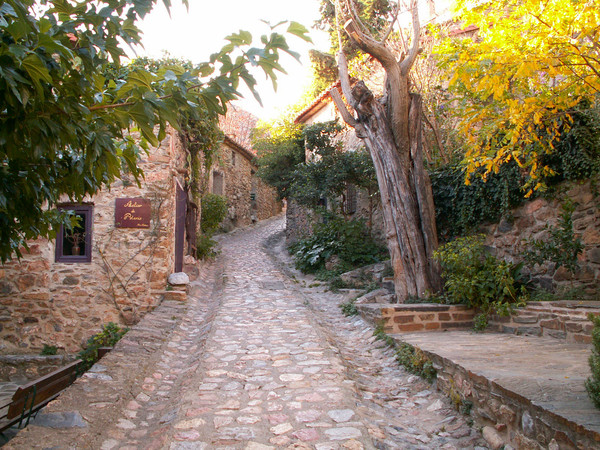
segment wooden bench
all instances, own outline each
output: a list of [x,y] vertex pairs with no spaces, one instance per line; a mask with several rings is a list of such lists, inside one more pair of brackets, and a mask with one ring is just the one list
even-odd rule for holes
[[13,396],[11,402],[0,408],[1,411],[7,408],[6,413],[0,417],[0,433],[17,424],[21,428],[28,425],[30,418],[48,403],[54,399],[65,389],[73,383],[80,374],[83,360],[77,360],[40,378],[19,387]]

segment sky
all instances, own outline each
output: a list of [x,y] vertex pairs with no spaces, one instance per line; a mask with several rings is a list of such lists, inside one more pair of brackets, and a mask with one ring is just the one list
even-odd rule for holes
[[[260,20],[265,20],[275,24],[283,20],[293,20],[306,26],[315,44],[309,44],[289,34],[288,41],[291,49],[301,54],[300,63],[287,55],[280,61],[289,75],[278,75],[278,86],[276,94],[270,81],[265,80],[263,75],[257,74],[258,89],[265,106],[261,108],[251,94],[245,95],[246,99],[240,103],[242,107],[262,119],[267,120],[275,118],[289,105],[297,102],[310,82],[310,62],[308,58],[308,49],[315,48],[326,51],[330,48],[327,33],[312,29],[312,25],[319,16],[319,8],[320,0],[189,0],[189,10],[175,0],[169,17],[161,2],[139,25],[143,32],[143,49],[137,49],[137,55],[159,58],[167,51],[171,56],[188,59],[196,63],[208,60],[210,54],[220,50],[225,43],[224,37],[241,29],[251,31],[259,46],[260,35],[269,33],[269,28]],[[281,33],[286,29],[282,26]]]

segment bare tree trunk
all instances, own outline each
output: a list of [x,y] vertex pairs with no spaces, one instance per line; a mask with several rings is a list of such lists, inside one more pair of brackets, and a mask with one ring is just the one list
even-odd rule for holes
[[345,57],[341,52],[339,58],[340,79],[344,96],[356,113],[356,117],[348,111],[338,91],[334,89],[331,94],[346,123],[355,128],[358,137],[363,139],[373,159],[381,195],[383,216],[394,275],[396,295],[401,303],[409,297],[422,297],[428,292],[436,292],[442,287],[439,272],[433,258],[433,253],[437,247],[437,237],[435,225],[435,215],[429,178],[424,168],[423,159],[421,122],[422,104],[420,96],[410,93],[408,74],[418,50],[418,17],[414,0],[413,25],[416,34],[411,50],[401,62],[397,62],[388,48],[365,33],[358,17],[353,15],[352,0],[340,0],[345,4],[338,9],[346,26],[346,31],[359,47],[379,60],[387,74],[387,88],[383,101],[378,101],[364,83],[359,81],[351,89]]

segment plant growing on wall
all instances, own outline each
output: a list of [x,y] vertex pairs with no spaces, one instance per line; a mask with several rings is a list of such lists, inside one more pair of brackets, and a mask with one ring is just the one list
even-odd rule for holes
[[161,219],[161,209],[166,198],[163,192],[168,192],[168,187],[157,188],[151,203],[152,220],[153,228],[149,232],[145,232],[143,238],[139,243],[139,247],[126,260],[115,267],[111,261],[111,256],[120,254],[117,248],[118,244],[115,240],[116,228],[112,227],[104,239],[95,241],[95,248],[102,260],[103,268],[108,279],[108,286],[102,290],[109,295],[122,320],[127,324],[135,324],[139,319],[135,304],[130,301],[127,307],[129,312],[125,311],[118,299],[122,296],[133,299],[129,289],[129,285],[139,272],[150,265],[160,240],[162,224]]
[[82,371],[87,371],[98,359],[98,350],[102,347],[113,347],[129,330],[129,328],[122,328],[112,322],[102,325],[101,331],[91,336],[87,341],[83,349],[78,353],[78,357],[83,361]]
[[579,268],[578,255],[583,251],[584,247],[580,238],[576,236],[574,232],[572,215],[577,205],[568,198],[561,205],[561,212],[556,226],[545,225],[545,229],[548,233],[547,240],[535,239],[524,241],[529,248],[523,255],[528,264],[532,266],[549,261],[555,264],[555,271],[564,266],[569,272],[573,273]]

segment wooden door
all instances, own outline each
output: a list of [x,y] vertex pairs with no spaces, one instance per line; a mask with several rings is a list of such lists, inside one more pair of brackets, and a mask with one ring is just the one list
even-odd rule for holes
[[185,228],[186,216],[187,194],[180,186],[177,182],[176,199],[176,208],[175,231],[175,265],[174,272],[181,272],[183,269],[183,264],[185,240]]

